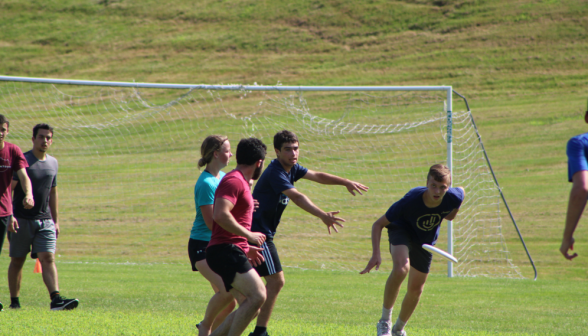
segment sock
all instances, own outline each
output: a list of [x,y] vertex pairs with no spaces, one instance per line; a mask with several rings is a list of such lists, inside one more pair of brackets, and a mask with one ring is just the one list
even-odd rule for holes
[[407,322],[400,320],[400,318],[398,318],[392,330],[399,331],[403,330]]
[[259,336],[262,335],[265,331],[266,333],[267,327],[256,326],[253,332],[252,331],[252,335],[257,336]]
[[386,309],[384,306],[382,309],[382,315],[381,320],[388,321],[392,320],[391,319],[391,318],[393,307],[389,309]]
[[60,297],[60,293],[59,291],[55,291],[51,293],[50,292],[50,297],[52,301],[55,299]]
[[20,306],[19,297],[11,297],[11,305],[15,305]]

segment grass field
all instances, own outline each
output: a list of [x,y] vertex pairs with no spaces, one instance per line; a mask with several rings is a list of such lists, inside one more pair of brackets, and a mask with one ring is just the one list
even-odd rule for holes
[[[0,0],[0,75],[169,83],[221,83],[305,85],[449,85],[467,97],[502,188],[537,265],[540,280],[446,279],[442,264],[436,265],[422,302],[408,326],[410,335],[583,335],[588,333],[585,299],[588,295],[588,232],[584,217],[575,236],[578,258],[569,263],[558,253],[569,190],[565,149],[567,139],[588,129],[582,118],[586,108],[588,3],[578,0],[467,0],[345,1],[327,0],[279,2],[244,0],[190,2],[186,1],[75,0],[41,1]],[[66,314],[48,314],[45,290],[39,276],[25,270],[22,300],[26,307],[18,312],[6,311],[0,321],[0,334],[13,331],[25,334],[51,333],[102,334],[191,334],[211,293],[203,279],[185,268],[185,247],[192,215],[191,183],[152,191],[154,195],[175,194],[166,204],[176,220],[161,220],[154,209],[143,205],[125,207],[123,203],[101,208],[93,206],[94,186],[86,190],[73,188],[61,194],[62,226],[58,261],[63,292],[81,299],[80,309]],[[287,284],[276,309],[271,335],[373,335],[386,274],[382,272],[363,278],[353,272],[286,269]],[[181,160],[194,153],[202,136],[187,137],[183,143],[171,138],[160,144],[157,138],[146,138],[128,154],[154,166],[161,153],[168,152],[163,161],[177,166],[179,179],[196,181],[197,173],[191,164]],[[87,164],[67,156],[58,157],[63,176],[85,176],[97,186],[110,176],[97,174],[98,164],[92,161],[93,136],[80,136],[85,146],[74,152],[75,143],[56,137],[55,150],[66,147],[77,155],[88,155]],[[297,225],[312,225],[313,221],[292,206],[286,212],[292,227],[282,227],[284,233],[295,233]],[[525,276],[533,276],[513,235],[506,235],[510,247]],[[299,241],[282,241],[285,257],[295,261],[304,253],[297,251]],[[327,243],[334,248],[356,237],[342,232]],[[119,162],[111,167],[118,179],[126,178],[121,172],[138,171]],[[108,192],[124,200],[128,192],[114,185]],[[7,283],[0,281],[0,301],[8,302]],[[181,119],[165,126],[184,135]],[[8,268],[7,248],[0,257],[0,270]],[[130,129],[133,137],[150,134],[148,129]],[[31,123],[33,118],[26,112],[13,117]],[[369,225],[378,214],[368,214],[364,225]],[[17,139],[18,121],[8,139]],[[126,146],[107,148],[114,155]],[[362,208],[355,205],[354,216],[361,214]],[[63,118],[48,111],[47,118]],[[356,260],[368,259],[368,250]],[[138,191],[143,181],[135,179]]]
[[[195,323],[200,321],[207,301],[212,291],[201,276],[189,271],[187,264],[131,264],[68,262],[58,262],[64,295],[80,298],[79,308],[69,312],[49,312],[48,307],[49,301],[40,276],[32,273],[33,262],[29,262],[25,268],[21,301],[23,308],[18,311],[5,311],[0,323],[0,331],[27,335],[45,334],[114,335],[187,335],[195,333]],[[580,292],[585,291],[585,282],[580,281],[483,279],[475,278],[449,279],[441,275],[432,275],[428,281],[424,296],[408,327],[410,335],[448,335],[467,336],[504,335],[583,335],[586,331],[586,306]],[[271,335],[375,335],[375,324],[380,314],[381,292],[388,274],[379,272],[361,276],[355,272],[286,269],[287,283],[275,312],[271,327]],[[0,266],[6,268],[6,257]]]

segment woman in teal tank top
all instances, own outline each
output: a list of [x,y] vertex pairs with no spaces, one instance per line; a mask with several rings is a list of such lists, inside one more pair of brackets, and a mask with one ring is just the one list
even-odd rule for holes
[[199,177],[194,189],[196,215],[189,239],[188,250],[193,271],[199,271],[210,282],[215,293],[208,303],[204,318],[197,326],[201,335],[209,335],[212,330],[216,329],[233,310],[236,303],[232,295],[226,291],[221,277],[210,269],[206,262],[206,248],[210,239],[213,220],[214,193],[220,181],[225,174],[221,169],[227,166],[232,155],[229,141],[227,137],[216,135],[211,135],[204,140],[201,147],[201,158],[198,163],[198,168],[206,167]]

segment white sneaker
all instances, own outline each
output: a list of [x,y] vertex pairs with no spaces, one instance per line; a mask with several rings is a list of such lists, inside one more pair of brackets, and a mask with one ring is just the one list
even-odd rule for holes
[[390,320],[386,321],[384,320],[380,320],[377,324],[377,336],[392,336],[391,332],[392,324]]
[[393,327],[392,330],[391,336],[407,336],[406,331],[404,329],[400,331],[394,331]]

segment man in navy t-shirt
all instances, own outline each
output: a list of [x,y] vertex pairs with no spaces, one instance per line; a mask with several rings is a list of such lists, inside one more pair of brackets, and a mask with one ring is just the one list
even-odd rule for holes
[[[571,138],[568,142],[566,151],[568,158],[568,180],[573,183],[569,198],[568,207],[562,243],[560,247],[560,251],[566,259],[571,260],[579,255],[576,253],[570,254],[573,249],[574,240],[573,235],[583,213],[588,197],[588,133],[584,133]],[[585,118],[586,123],[588,123],[588,111],[586,111]]]
[[[381,232],[385,226],[388,230],[389,240],[393,263],[393,269],[386,284],[381,320],[377,324],[378,336],[401,336],[406,335],[404,327],[418,304],[430,267],[432,259],[432,254],[422,248],[423,244],[435,245],[438,237],[442,219],[453,220],[457,214],[465,196],[464,188],[450,188],[451,182],[450,170],[445,165],[437,164],[430,168],[427,178],[427,187],[412,188],[403,198],[393,204],[384,215],[373,224],[372,231],[372,242],[373,254],[367,266],[360,274],[368,273],[375,266],[377,270],[381,262],[380,248]],[[408,289],[404,299],[398,319],[393,328],[391,321],[392,309],[397,297],[401,284],[409,274]]]
[[325,212],[318,207],[305,195],[301,193],[294,187],[294,183],[302,178],[322,184],[337,185],[345,186],[351,194],[355,196],[355,192],[361,193],[369,189],[362,184],[329,174],[310,170],[298,164],[299,144],[297,136],[292,132],[284,130],[277,133],[274,137],[274,148],[278,158],[270,163],[256,184],[252,197],[259,202],[259,207],[253,215],[253,221],[251,231],[266,234],[266,240],[262,247],[262,254],[265,260],[261,265],[255,267],[260,276],[266,279],[267,298],[258,315],[256,328],[249,336],[257,336],[268,335],[266,329],[277,297],[284,284],[284,277],[277,250],[273,242],[273,238],[275,234],[283,212],[290,200],[301,208],[322,220],[331,234],[331,228],[338,232],[336,226],[344,227],[339,223],[345,220],[336,216],[340,211]]

